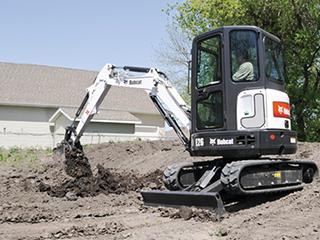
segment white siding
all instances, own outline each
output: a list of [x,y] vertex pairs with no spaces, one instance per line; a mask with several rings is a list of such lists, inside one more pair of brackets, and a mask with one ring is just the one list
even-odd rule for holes
[[6,106],[0,106],[0,146],[5,147],[10,147],[14,146],[23,147],[52,147],[53,143],[52,133],[50,131],[50,126],[48,120],[51,116],[57,109],[39,108],[26,107]]
[[132,113],[134,116],[141,120],[141,125],[148,126],[157,126],[163,128],[164,126],[164,120],[162,116],[161,115],[157,115],[145,114]]
[[48,122],[49,119],[57,109],[55,108],[44,108],[28,107],[8,106],[0,106],[0,120],[5,121],[3,120],[12,121],[19,121],[40,122]]
[[137,124],[135,127],[135,135],[140,138],[143,139],[149,139],[154,140],[159,139],[164,137],[164,129],[165,123],[163,117],[160,115],[153,115],[133,113],[133,115],[141,120],[141,124]]
[[[53,147],[63,139],[65,131],[65,127],[71,123],[71,121],[61,114],[53,123],[47,122],[57,109],[8,106],[0,106],[0,147],[4,147],[7,148],[15,146],[22,147],[39,147],[44,148],[49,147]],[[137,125],[133,124],[111,123],[90,123],[84,135],[81,139],[82,144],[91,144],[111,141],[134,140],[138,138],[145,139],[155,140],[163,137],[162,130],[164,126],[164,121],[161,116],[144,114],[133,114],[141,120],[142,124]]]
[[[109,123],[101,123],[91,122],[88,126],[84,134],[81,139],[81,144],[97,144],[110,141],[115,141],[132,140],[136,139],[134,128],[134,124]],[[70,125],[71,121],[67,120],[63,115],[60,115],[55,122],[55,143],[60,142],[64,137],[65,130],[65,126]]]
[[53,147],[53,140],[52,135],[50,131],[49,123],[41,122],[36,122],[14,121],[0,121],[0,146],[6,148],[15,146],[22,147]]

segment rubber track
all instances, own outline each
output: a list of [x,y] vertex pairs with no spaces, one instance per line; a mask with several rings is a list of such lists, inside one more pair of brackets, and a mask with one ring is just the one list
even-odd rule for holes
[[[272,193],[288,191],[302,189],[304,184],[288,186],[284,186],[279,188],[270,189],[270,188],[258,190],[248,191],[243,191],[241,187],[239,182],[240,176],[241,171],[245,165],[253,165],[254,160],[246,160],[242,161],[238,161],[229,163],[222,169],[220,179],[225,191],[230,194],[237,195],[246,195],[258,193]],[[297,164],[310,164],[314,165],[314,163],[309,161],[289,161],[289,163]],[[275,160],[269,159],[271,160],[265,160],[266,164],[270,163],[270,164],[279,162],[279,160]],[[263,164],[262,160],[257,160],[257,164]]]
[[249,161],[240,161],[238,162],[233,162],[226,164],[226,165],[222,170],[220,178],[221,182],[223,185],[225,191],[229,193],[236,194],[237,194],[241,193],[240,189],[239,180],[238,182],[239,176],[239,172],[240,166]]
[[163,176],[163,182],[165,186],[168,190],[173,191],[183,190],[184,189],[179,183],[179,179],[178,181],[179,175],[179,173],[181,169],[188,166],[192,166],[192,163],[183,163],[179,164],[176,164],[168,166],[164,171]]

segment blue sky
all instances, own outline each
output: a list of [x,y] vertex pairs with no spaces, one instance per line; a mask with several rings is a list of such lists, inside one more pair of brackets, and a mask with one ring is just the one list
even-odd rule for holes
[[162,10],[170,3],[181,2],[182,0],[67,0],[1,0],[0,7],[0,61],[7,62],[36,64],[94,70],[98,70],[106,63],[112,63],[119,66],[129,65],[144,66],[157,66],[155,50],[160,48],[166,38],[166,26],[170,21]]

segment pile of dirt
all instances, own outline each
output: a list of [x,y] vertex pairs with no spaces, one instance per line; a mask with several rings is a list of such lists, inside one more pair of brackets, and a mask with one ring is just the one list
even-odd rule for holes
[[[56,151],[53,157],[54,161],[46,165],[42,178],[37,178],[38,184],[38,190],[41,192],[47,192],[49,196],[61,198],[65,197],[69,200],[75,200],[79,197],[92,197],[101,194],[118,194],[141,190],[142,188],[159,189],[162,187],[162,171],[158,169],[144,174],[138,172],[133,170],[129,171],[117,171],[113,168],[107,168],[99,163],[92,168],[87,157],[83,151],[79,149],[71,149],[67,147],[61,151]],[[131,154],[134,149],[131,147],[126,147],[125,151]],[[140,149],[143,145],[138,145]]]
[[76,178],[87,177],[91,177],[92,175],[92,170],[88,159],[85,155],[83,151],[79,149],[70,149],[67,147],[64,152],[65,152],[65,159],[64,163],[65,167],[65,172],[70,176]]
[[136,171],[143,174],[149,173],[158,169],[163,170],[168,166],[176,163],[201,160],[209,160],[213,157],[204,157],[198,158],[190,157],[189,153],[184,148],[179,141],[136,141],[132,142],[119,142],[117,143],[113,142],[85,147],[85,152],[92,166],[100,164],[107,168],[114,168],[127,171],[128,169]]
[[40,192],[47,192],[49,196],[56,197],[67,197],[68,200],[75,200],[79,197],[84,197],[95,196],[99,194],[109,194],[111,193],[116,194],[127,193],[130,191],[135,191],[140,190],[143,188],[160,189],[162,185],[161,179],[162,175],[161,171],[157,170],[149,174],[143,175],[142,176],[137,173],[131,172],[127,173],[123,172],[121,173],[113,171],[109,169],[104,168],[102,165],[98,164],[96,174],[92,174],[91,168],[90,170],[91,174],[86,175],[78,177],[73,179],[69,179],[58,185],[51,185],[47,184],[42,181],[40,182],[39,187]]

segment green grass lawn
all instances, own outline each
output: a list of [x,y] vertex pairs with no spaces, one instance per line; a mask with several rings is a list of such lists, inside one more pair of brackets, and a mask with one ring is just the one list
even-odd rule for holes
[[47,156],[51,156],[52,154],[52,149],[42,149],[28,148],[24,149],[16,147],[15,147],[8,149],[0,148],[0,165],[25,168],[38,168],[39,166],[39,159],[42,157]]

